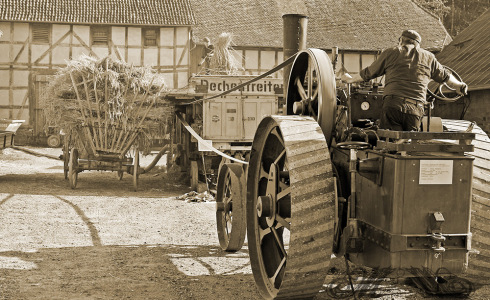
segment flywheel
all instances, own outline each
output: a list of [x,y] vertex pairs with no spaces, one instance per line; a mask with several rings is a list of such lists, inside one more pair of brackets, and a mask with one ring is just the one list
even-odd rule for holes
[[318,122],[324,133],[328,145],[330,145],[334,129],[337,111],[337,105],[335,75],[330,58],[324,50],[312,48],[299,52],[296,57],[291,68],[287,92],[287,115],[300,115],[313,117]]
[[241,249],[245,240],[246,228],[246,178],[242,165],[234,163],[228,163],[221,166],[218,178],[216,200],[216,209],[217,231],[221,248],[225,251],[233,252]]
[[247,237],[252,270],[257,287],[262,296],[267,299],[296,298],[304,299],[315,296],[321,288],[327,273],[333,245],[335,208],[335,191],[331,160],[325,137],[316,120],[310,117],[294,116],[274,116],[264,118],[257,129],[252,146],[247,179]]
[[475,134],[474,147],[474,152],[468,153],[475,158],[473,169],[472,192],[472,201],[470,230],[472,234],[472,239],[471,243],[473,251],[469,256],[468,268],[466,273],[471,277],[471,281],[486,284],[490,281],[490,197],[490,138],[480,127],[475,124],[470,126],[471,122],[464,120],[452,120],[442,119],[443,124],[448,130],[455,131],[465,131],[469,129]]

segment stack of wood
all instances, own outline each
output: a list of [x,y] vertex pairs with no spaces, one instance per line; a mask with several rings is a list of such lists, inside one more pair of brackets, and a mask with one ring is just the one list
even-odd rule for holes
[[148,150],[153,138],[167,135],[170,131],[174,113],[174,105],[165,98],[165,85],[162,77],[149,67],[135,67],[122,61],[109,57],[98,59],[87,56],[82,56],[78,59],[69,61],[65,68],[60,69],[43,94],[41,102],[45,115],[46,127],[52,126],[59,129],[70,137],[68,146],[87,150],[90,154],[105,153],[123,154],[134,144],[138,144],[140,150]]

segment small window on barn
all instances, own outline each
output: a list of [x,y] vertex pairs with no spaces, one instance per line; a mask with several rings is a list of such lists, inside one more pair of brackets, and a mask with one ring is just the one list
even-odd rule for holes
[[43,43],[48,44],[50,41],[50,28],[51,28],[50,24],[32,24],[31,27],[32,38],[32,42],[37,43]]
[[91,26],[91,31],[92,45],[108,45],[109,42],[110,28],[109,26]]
[[159,35],[159,29],[157,28],[143,28],[143,34],[144,42],[144,46],[156,46],[158,45],[158,41],[157,39]]

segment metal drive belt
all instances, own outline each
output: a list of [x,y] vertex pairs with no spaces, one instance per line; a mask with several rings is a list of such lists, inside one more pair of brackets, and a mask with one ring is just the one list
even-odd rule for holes
[[248,164],[248,162],[237,159],[226,154],[222,152],[215,148],[205,140],[200,137],[184,119],[179,111],[176,114],[178,119],[179,119],[182,124],[192,136],[198,140],[199,142],[212,151],[223,157],[224,157],[242,164]]
[[200,99],[187,103],[186,105],[194,104],[199,102],[216,98],[227,94],[240,89],[243,87],[247,86],[249,84],[259,80],[265,77],[278,71],[288,65],[292,63],[296,57],[296,54],[295,54],[291,56],[286,60],[272,69],[256,77],[237,86],[221,93],[216,95],[211,96],[206,98]]

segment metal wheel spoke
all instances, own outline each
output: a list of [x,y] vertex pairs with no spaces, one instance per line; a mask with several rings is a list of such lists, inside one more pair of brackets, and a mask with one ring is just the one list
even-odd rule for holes
[[285,258],[287,255],[287,254],[284,248],[283,242],[282,241],[275,227],[271,227],[270,229],[272,232],[274,236],[276,242],[279,247],[279,248],[284,256]]
[[313,74],[314,68],[312,68],[313,62],[311,58],[311,56],[308,60],[308,76],[307,93],[309,98],[312,99],[312,94],[313,78]]
[[276,226],[275,229],[277,229],[281,227],[284,227],[290,230],[290,221],[289,221],[285,218],[282,217],[278,215],[276,215],[276,220],[278,223],[278,225],[280,224],[281,226]]
[[231,193],[230,194],[230,195],[226,197],[223,201],[225,205],[225,206],[232,202],[232,197],[233,197]]
[[276,166],[279,162],[284,156],[286,152],[286,149],[284,149],[278,156],[274,162],[274,163]]
[[262,241],[265,236],[271,233],[271,228],[267,227],[266,229],[260,229],[259,232],[259,239],[261,245],[262,243]]
[[275,127],[271,132],[272,135],[276,136],[278,140],[285,149],[284,145],[284,142],[281,135],[278,131],[277,127]]
[[283,198],[290,194],[291,192],[291,188],[288,186],[286,186],[286,188],[282,190],[282,191],[277,194],[277,199],[278,201]]
[[279,181],[279,187],[281,190],[285,190],[285,189],[289,188],[289,184],[288,186],[285,182]]
[[312,98],[312,100],[315,100],[317,98],[319,90],[319,87],[317,87],[314,92]]
[[295,83],[296,83],[299,95],[300,94],[301,99],[303,100],[307,99],[307,95],[305,90],[299,77],[296,77]]
[[284,257],[283,258],[277,268],[273,276],[270,278],[271,282],[275,282],[275,281],[281,270],[282,270],[286,263],[287,259],[288,258]]

